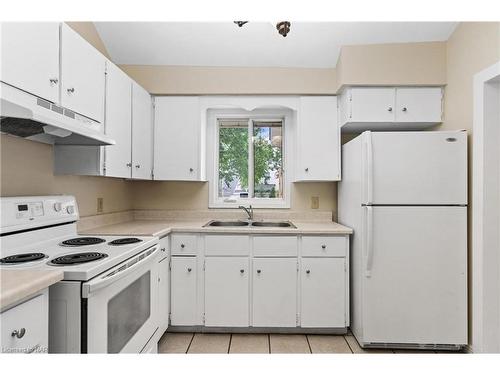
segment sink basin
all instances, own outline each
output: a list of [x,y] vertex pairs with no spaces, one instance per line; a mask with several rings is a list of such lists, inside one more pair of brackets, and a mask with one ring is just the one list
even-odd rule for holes
[[282,222],[271,222],[263,221],[260,221],[256,222],[252,222],[252,224],[250,225],[257,227],[268,227],[287,228],[297,228],[290,222],[286,222],[288,221]]
[[205,227],[209,226],[210,227],[237,227],[248,226],[249,224],[248,222],[240,221],[219,221],[215,220],[206,224]]

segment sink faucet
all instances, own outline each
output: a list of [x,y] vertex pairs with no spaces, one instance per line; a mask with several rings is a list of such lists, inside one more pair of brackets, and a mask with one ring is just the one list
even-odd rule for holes
[[241,206],[241,205],[237,208],[244,210],[248,216],[248,220],[253,220],[253,210],[252,205],[248,205],[250,206],[247,208],[245,206]]

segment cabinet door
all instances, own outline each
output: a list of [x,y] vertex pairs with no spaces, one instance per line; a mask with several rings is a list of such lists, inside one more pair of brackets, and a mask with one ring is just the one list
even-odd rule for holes
[[151,179],[153,151],[152,118],[152,104],[150,94],[140,86],[134,82],[132,89],[132,177],[140,179]]
[[247,257],[215,257],[213,258],[206,258],[205,263],[205,325],[213,327],[247,327],[249,324],[249,261]]
[[1,27],[1,81],[55,103],[59,102],[59,30],[60,24],[55,22],[34,22],[26,23],[2,22]]
[[253,327],[295,327],[297,324],[297,258],[265,258],[267,259],[255,258],[253,262]]
[[155,98],[155,135],[154,140],[155,144],[154,151],[154,180],[198,180],[200,177],[200,147],[201,117],[198,97],[189,97],[161,97]]
[[103,123],[104,109],[105,83],[105,57],[101,54],[68,26],[62,23],[61,46],[61,105],[73,111],[99,122]]
[[442,113],[442,89],[439,87],[418,88],[396,88],[396,122],[413,122],[417,123],[422,122],[426,122],[437,123],[442,121],[441,117]]
[[199,320],[196,315],[197,309],[197,280],[196,257],[171,257],[171,325],[178,326],[187,326],[196,325]]
[[170,277],[169,270],[169,258],[164,258],[159,264],[159,289],[158,287],[159,295],[159,307],[158,312],[160,333],[162,334],[168,327],[169,309],[170,294],[169,281]]
[[106,94],[106,111],[105,130],[106,134],[116,141],[116,144],[111,146],[105,146],[105,155],[106,165],[105,176],[131,178],[131,91],[132,80],[114,64],[108,63],[107,69],[106,82],[107,87]]
[[345,258],[303,258],[301,269],[301,327],[346,327],[346,281]]
[[349,111],[350,122],[393,122],[395,118],[395,88],[389,88],[385,87],[381,88],[369,87],[371,88],[351,88],[349,97],[350,105],[350,113]]
[[315,97],[312,96],[308,97],[301,97],[300,102],[300,120],[298,126],[298,152],[299,156],[297,176],[297,180],[328,181],[333,181],[340,180],[340,142],[338,121],[337,114],[337,98],[333,96]]

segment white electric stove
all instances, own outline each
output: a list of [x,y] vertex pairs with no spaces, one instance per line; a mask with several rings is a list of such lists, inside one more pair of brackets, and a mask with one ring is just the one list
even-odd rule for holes
[[61,269],[64,273],[64,280],[49,288],[49,353],[110,353],[127,352],[138,353],[146,346],[158,327],[157,307],[158,295],[158,272],[157,267],[158,237],[100,236],[85,236],[77,234],[76,223],[79,217],[77,204],[73,196],[45,196],[41,197],[1,197],[0,254],[0,269]]

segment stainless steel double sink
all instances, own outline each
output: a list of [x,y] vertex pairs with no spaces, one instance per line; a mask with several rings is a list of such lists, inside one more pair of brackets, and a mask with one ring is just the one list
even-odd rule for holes
[[204,225],[204,227],[259,227],[282,228],[292,228],[296,229],[296,226],[292,223],[288,221],[229,221],[213,220]]

